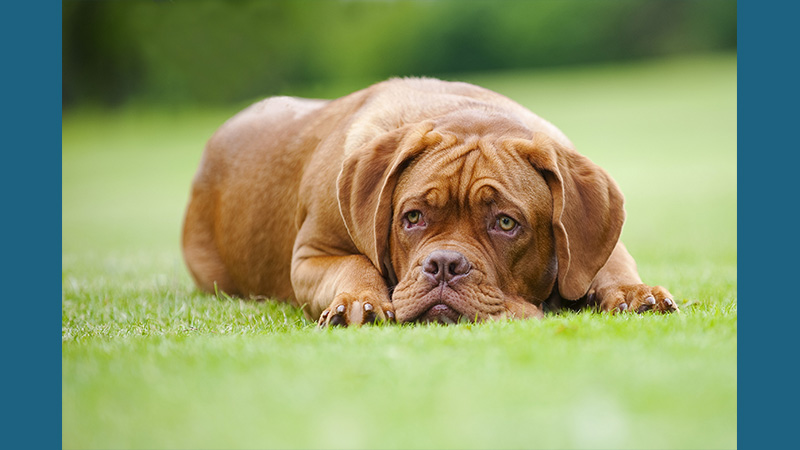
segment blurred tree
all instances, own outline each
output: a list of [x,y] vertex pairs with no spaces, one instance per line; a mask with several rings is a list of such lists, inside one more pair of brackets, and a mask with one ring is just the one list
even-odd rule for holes
[[736,50],[736,1],[725,0],[608,0],[603,2],[547,0],[333,1],[310,0],[234,1],[198,0],[108,2],[77,0],[63,0],[63,106],[67,108],[85,102],[115,105],[138,97],[147,101],[218,103],[245,100],[343,80],[356,80],[364,84],[393,76],[428,75],[614,61],[687,52]]

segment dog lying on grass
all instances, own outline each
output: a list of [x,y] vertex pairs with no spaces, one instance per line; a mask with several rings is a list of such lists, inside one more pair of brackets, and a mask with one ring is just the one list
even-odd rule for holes
[[619,238],[624,220],[623,195],[609,174],[576,151],[568,138],[553,125],[504,96],[470,84],[415,78],[393,79],[332,101],[277,97],[258,102],[227,121],[209,140],[193,183],[183,230],[183,253],[190,272],[200,289],[245,297],[281,298],[304,307],[305,314],[323,326],[360,324],[386,320],[453,323],[462,320],[542,317],[543,308],[592,306],[610,312],[678,311],[672,296],[664,287],[643,285],[634,262]]

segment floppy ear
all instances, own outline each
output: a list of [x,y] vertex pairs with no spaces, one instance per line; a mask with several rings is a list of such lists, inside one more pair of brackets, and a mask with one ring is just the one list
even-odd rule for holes
[[623,206],[624,198],[616,182],[601,168],[584,156],[569,148],[563,146],[541,133],[535,133],[532,145],[528,147],[528,157],[532,165],[540,170],[547,182],[553,198],[553,216],[552,220],[558,264],[558,290],[562,298],[576,300],[584,296],[597,273],[605,264],[619,239],[625,217]]
[[346,155],[337,182],[337,194],[340,212],[349,234],[357,249],[371,260],[382,276],[389,278],[394,277],[387,253],[389,232],[392,220],[392,195],[400,174],[410,161],[428,146],[436,144],[442,140],[442,135],[431,131],[434,125],[430,122],[409,125],[381,134],[366,144]]

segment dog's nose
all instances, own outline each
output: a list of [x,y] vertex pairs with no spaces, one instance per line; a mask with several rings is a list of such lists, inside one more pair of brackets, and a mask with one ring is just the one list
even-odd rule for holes
[[438,283],[444,282],[447,283],[452,283],[467,274],[471,270],[471,266],[464,255],[456,251],[444,250],[435,250],[424,261],[422,267],[424,273]]

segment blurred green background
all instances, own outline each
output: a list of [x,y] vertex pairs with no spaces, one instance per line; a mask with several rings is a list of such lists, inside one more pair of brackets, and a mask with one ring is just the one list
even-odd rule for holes
[[[511,97],[561,128],[584,154],[609,170],[626,191],[629,230],[640,219],[655,227],[662,214],[630,214],[639,198],[650,208],[655,193],[633,191],[652,181],[655,164],[670,177],[666,182],[674,192],[688,193],[699,184],[718,186],[735,201],[736,1],[696,0],[518,1],[514,0],[406,1],[254,1],[174,0],[87,1],[65,0],[63,6],[62,232],[64,253],[151,249],[176,250],[190,182],[206,140],[223,121],[253,101],[277,94],[327,98],[342,96],[392,76],[431,76],[477,83]],[[650,247],[645,240],[641,251],[680,253],[679,247]],[[695,228],[692,239],[702,246],[710,242]],[[679,205],[700,197],[672,197]],[[669,227],[664,234],[679,234],[681,228]],[[684,220],[673,211],[668,220]]]
[[[338,96],[391,76],[425,75],[444,76],[468,72],[525,69],[617,62],[682,54],[736,49],[736,1],[723,0],[688,1],[684,0],[530,1],[495,0],[385,1],[218,1],[214,0],[176,1],[135,0],[119,2],[64,0],[63,6],[63,106],[70,109],[85,103],[116,106],[136,100],[161,103],[224,104],[279,94]],[[342,87],[332,93],[331,86]]]

